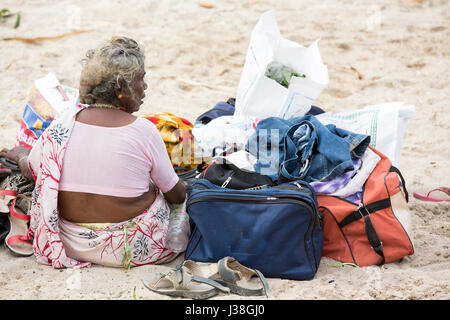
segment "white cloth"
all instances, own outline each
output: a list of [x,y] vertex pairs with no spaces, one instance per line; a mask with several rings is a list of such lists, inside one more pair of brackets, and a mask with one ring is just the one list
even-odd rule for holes
[[240,150],[236,152],[234,152],[226,156],[219,156],[214,158],[213,160],[222,161],[223,164],[226,161],[233,164],[234,165],[240,169],[243,170],[251,172],[255,172],[254,168],[254,164],[255,164],[257,159],[255,156],[244,150]]
[[204,126],[197,126],[191,131],[194,137],[196,142],[203,152],[203,156],[208,157],[212,155],[214,148],[221,147],[225,150],[228,148],[237,148],[237,150],[241,150],[245,148],[248,138],[254,133],[256,126],[260,119],[253,117],[239,116],[222,116],[212,120]]
[[374,152],[369,148],[367,148],[361,159],[362,163],[360,168],[345,187],[339,189],[331,195],[345,198],[354,194],[360,191],[367,179],[374,169],[381,158]]

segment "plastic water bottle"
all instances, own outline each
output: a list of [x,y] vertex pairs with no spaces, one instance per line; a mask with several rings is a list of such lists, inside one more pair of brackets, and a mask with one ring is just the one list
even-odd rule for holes
[[190,232],[189,216],[187,214],[185,208],[185,203],[184,203],[176,208],[171,210],[169,223],[167,244],[167,248],[177,253],[185,251],[189,240]]

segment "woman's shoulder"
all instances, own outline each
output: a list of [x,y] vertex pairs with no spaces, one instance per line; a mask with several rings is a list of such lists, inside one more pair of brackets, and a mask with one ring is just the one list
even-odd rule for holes
[[136,126],[137,126],[143,130],[151,134],[159,134],[158,130],[154,124],[149,120],[143,117],[141,117],[137,116],[134,122]]

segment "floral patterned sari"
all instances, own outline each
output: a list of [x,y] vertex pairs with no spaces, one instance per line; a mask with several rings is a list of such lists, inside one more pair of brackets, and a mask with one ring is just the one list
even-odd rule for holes
[[72,131],[76,114],[87,106],[78,105],[68,109],[53,121],[33,146],[28,159],[28,163],[35,182],[30,212],[31,217],[28,237],[33,240],[33,249],[38,262],[51,265],[56,268],[89,266],[91,262],[110,266],[125,267],[136,266],[146,264],[167,262],[176,257],[175,253],[165,247],[166,238],[168,227],[170,209],[161,192],[159,192],[153,204],[146,210],[138,216],[127,221],[102,227],[88,227],[72,223],[59,217],[58,210],[58,197],[59,183],[66,146]]

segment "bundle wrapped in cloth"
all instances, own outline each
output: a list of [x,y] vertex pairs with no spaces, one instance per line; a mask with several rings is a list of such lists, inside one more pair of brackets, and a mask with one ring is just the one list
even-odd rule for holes
[[180,172],[196,168],[203,161],[200,159],[196,159],[195,154],[195,147],[194,138],[192,134],[193,124],[189,121],[181,117],[175,116],[174,114],[167,112],[160,112],[158,113],[152,113],[141,116],[151,121],[157,128],[166,146],[167,151],[172,164],[177,171]]

